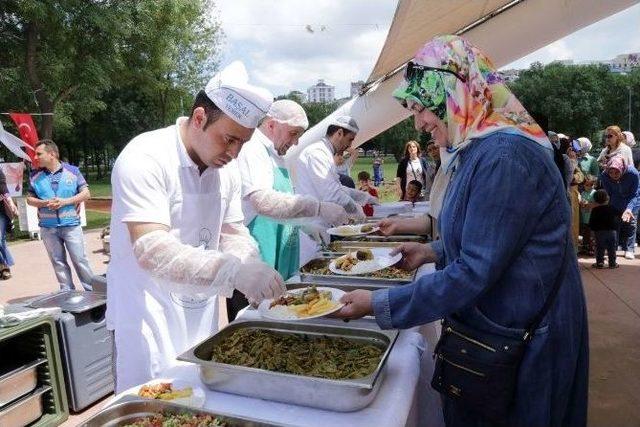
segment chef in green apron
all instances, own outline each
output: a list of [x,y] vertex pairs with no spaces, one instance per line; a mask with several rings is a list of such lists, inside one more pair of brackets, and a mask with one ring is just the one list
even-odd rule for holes
[[[258,243],[262,260],[276,269],[285,280],[295,274],[299,267],[299,240],[298,227],[292,223],[302,223],[291,219],[309,218],[308,224],[320,222],[329,227],[346,223],[349,219],[343,207],[330,202],[322,202],[310,196],[294,195],[289,173],[285,166],[284,155],[290,147],[296,145],[300,137],[308,126],[308,120],[303,108],[296,102],[289,100],[278,100],[273,103],[266,117],[255,131],[250,141],[244,145],[239,155],[238,160],[242,181],[242,206],[246,225]],[[234,318],[238,310],[248,304],[241,294],[236,293],[232,299],[227,301],[228,314],[230,319]],[[320,221],[311,219],[319,216]]]

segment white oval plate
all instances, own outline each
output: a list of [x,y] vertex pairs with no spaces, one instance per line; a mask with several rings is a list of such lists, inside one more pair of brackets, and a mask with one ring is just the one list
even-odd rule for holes
[[364,261],[360,261],[349,271],[345,271],[337,268],[335,264],[336,260],[332,260],[329,265],[329,270],[335,274],[346,275],[355,275],[366,274],[381,270],[397,263],[402,257],[401,252],[393,256],[389,255],[393,248],[371,248],[374,258],[373,260]]
[[[306,320],[325,316],[338,310],[344,306],[344,304],[339,302],[340,298],[346,293],[344,291],[336,288],[326,287],[315,287],[319,291],[330,291],[332,294],[332,301],[337,302],[336,307],[328,311],[316,314],[316,315],[305,317],[298,317],[296,313],[284,306],[275,305],[272,309],[270,306],[273,299],[266,299],[262,301],[258,307],[258,311],[262,317],[274,320],[280,320],[295,321]],[[288,291],[288,293],[298,293],[302,292],[307,288]]]
[[[138,395],[139,391],[143,385],[150,385],[160,383],[172,383],[173,390],[180,390],[188,387],[192,387],[192,395],[188,397],[169,400],[161,400],[164,402],[169,402],[197,408],[203,408],[206,399],[204,390],[200,387],[179,379],[168,379],[155,379],[131,389],[126,393],[142,399],[147,399]],[[151,400],[156,400],[154,399],[148,399]]]
[[341,237],[348,237],[365,235],[373,233],[379,231],[379,227],[374,226],[371,231],[363,232],[361,231],[361,227],[372,224],[356,224],[354,225],[344,225],[336,227],[330,228],[327,230],[327,234],[336,236]]

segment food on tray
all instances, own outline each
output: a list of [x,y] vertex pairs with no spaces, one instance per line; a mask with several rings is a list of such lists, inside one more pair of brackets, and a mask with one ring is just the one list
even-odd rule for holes
[[348,253],[340,257],[335,260],[335,264],[336,268],[345,271],[349,271],[359,262],[358,258],[352,253]]
[[178,390],[174,390],[172,383],[160,382],[162,383],[143,385],[138,392],[138,396],[145,398],[165,400],[174,400],[174,399],[190,397],[193,393],[192,388],[188,387]]
[[339,235],[344,236],[350,236],[360,234],[354,227],[350,226],[340,226],[336,228],[336,231]]
[[356,258],[359,260],[364,261],[373,260],[374,258],[373,252],[369,249],[361,249],[356,251]]
[[184,413],[182,414],[175,414],[167,412],[152,415],[137,419],[133,423],[125,424],[123,427],[193,427],[203,427],[218,426],[225,427],[229,425],[228,423],[212,415],[200,415]]
[[333,310],[338,304],[332,300],[332,293],[329,291],[318,291],[315,285],[301,291],[296,291],[288,292],[271,303],[269,309],[279,306],[284,306],[295,313],[297,317],[301,318],[313,316]]
[[[392,266],[381,270],[370,273],[358,275],[358,277],[369,277],[385,279],[405,279],[409,280],[413,277],[413,272],[406,271]],[[328,266],[331,260],[327,258],[315,259],[309,262],[300,269],[304,273],[318,275],[334,275],[334,273],[329,270]]]
[[371,232],[374,228],[374,226],[370,224],[365,224],[360,228],[360,232],[362,233],[366,233]]
[[300,375],[333,379],[353,379],[365,377],[374,372],[380,361],[384,350],[372,344],[337,337],[317,336],[300,333],[282,333],[253,328],[243,328],[235,331],[219,345],[213,348],[212,360],[216,362]]

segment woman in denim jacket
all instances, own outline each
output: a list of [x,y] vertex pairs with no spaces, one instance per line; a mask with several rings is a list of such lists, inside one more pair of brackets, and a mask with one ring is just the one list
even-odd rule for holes
[[[406,328],[453,316],[473,328],[513,337],[522,337],[525,329],[542,307],[564,265],[564,274],[556,299],[530,341],[521,364],[514,403],[504,424],[511,426],[586,426],[588,373],[588,340],[586,307],[577,261],[569,236],[570,212],[561,175],[553,160],[553,151],[545,134],[508,89],[489,60],[478,49],[459,37],[442,35],[428,42],[407,66],[404,85],[393,93],[414,115],[416,128],[430,133],[439,145],[447,148],[447,157],[441,160],[449,181],[438,223],[441,239],[430,244],[403,244],[396,250],[403,254],[402,267],[412,269],[429,262],[442,261],[444,268],[409,285],[374,292],[359,290],[346,294],[341,300],[347,304],[337,314],[346,319],[373,314],[381,328]],[[447,426],[486,426],[492,424],[462,404],[444,396],[443,401],[444,416]]]

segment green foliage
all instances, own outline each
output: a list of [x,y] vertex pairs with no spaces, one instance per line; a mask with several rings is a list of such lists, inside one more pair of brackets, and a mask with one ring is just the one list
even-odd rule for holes
[[106,0],[9,0],[0,2],[0,38],[4,41],[0,56],[0,110],[54,112],[53,120],[44,115],[40,120],[39,133],[41,137],[53,137],[61,147],[62,156],[74,163],[98,165],[98,178],[102,177],[110,162],[130,139],[141,132],[172,123],[177,116],[189,110],[194,96],[217,68],[222,32],[213,12],[214,6],[211,0],[148,0],[128,1]]
[[596,147],[600,142],[599,135],[602,129],[609,125],[615,124],[624,129],[628,128],[628,104],[629,90],[632,95],[632,131],[637,134],[640,130],[640,120],[638,116],[640,109],[640,69],[635,69],[628,75],[611,73],[607,67],[599,65],[571,66],[555,63],[544,66],[538,63],[522,72],[517,80],[510,84],[511,89],[525,107],[543,127],[575,137],[586,136],[590,138]]

